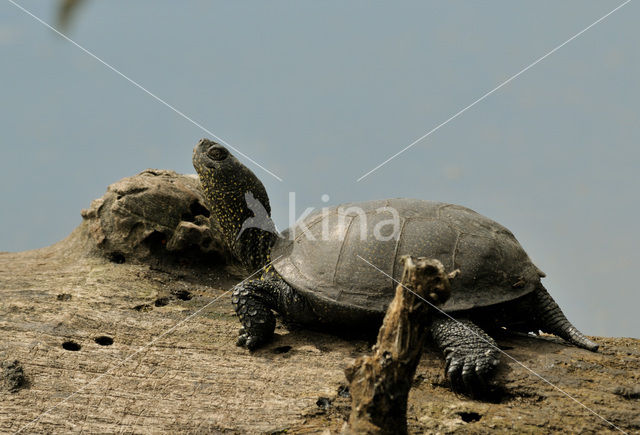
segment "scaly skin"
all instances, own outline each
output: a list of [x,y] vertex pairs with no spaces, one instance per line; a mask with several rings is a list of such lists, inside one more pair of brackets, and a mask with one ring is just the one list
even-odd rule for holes
[[560,337],[577,346],[594,352],[598,350],[599,345],[586,337],[576,328],[567,319],[557,304],[552,298],[544,287],[540,286],[540,288],[534,292],[537,307],[536,314],[539,324],[539,328],[544,332],[551,333]]
[[494,340],[486,332],[469,320],[455,320],[445,316],[439,316],[434,319],[429,327],[434,342],[444,354],[446,363],[445,371],[453,390],[479,395],[486,390],[486,385],[499,361],[500,352]]
[[318,317],[311,306],[303,296],[288,285],[272,268],[267,266],[261,278],[237,284],[234,288],[232,299],[232,303],[242,325],[237,342],[238,346],[244,346],[252,350],[269,341],[273,335],[275,327],[275,317],[272,310],[281,313],[286,320],[301,324],[312,325],[318,321]]
[[262,344],[270,340],[273,334],[275,327],[275,317],[270,307],[276,306],[276,298],[278,294],[277,281],[268,280],[268,281],[255,280],[244,283],[241,283],[234,288],[232,299],[232,303],[240,321],[243,326],[240,330],[237,345],[242,346],[246,346],[249,350],[253,350]]
[[[198,174],[208,208],[217,219],[221,227],[226,243],[230,249],[249,271],[253,272],[262,267],[270,261],[269,254],[274,242],[277,238],[277,234],[257,228],[248,228],[238,236],[243,222],[253,216],[253,212],[248,208],[245,195],[249,192],[263,205],[269,219],[271,210],[266,190],[255,174],[243,165],[223,147],[216,143],[203,138],[195,147],[193,155],[193,164]],[[210,155],[217,156],[220,160],[213,159]]]

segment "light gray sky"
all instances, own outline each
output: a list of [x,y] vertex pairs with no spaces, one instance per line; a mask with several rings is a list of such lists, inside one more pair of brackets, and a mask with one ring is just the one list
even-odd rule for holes
[[[296,192],[298,214],[307,206],[323,207],[322,194],[330,195],[329,204],[387,197],[410,197],[465,204],[511,229],[535,262],[549,276],[543,281],[572,321],[586,333],[640,337],[640,295],[635,274],[640,257],[639,205],[640,117],[639,3],[633,1],[359,183],[357,178],[622,3],[614,0],[452,2],[294,1],[280,2],[138,1],[91,1],[83,4],[69,30],[70,37],[284,179],[282,183],[249,163],[268,189],[276,222],[281,230],[288,225],[288,192]],[[0,98],[2,102],[0,178],[0,250],[15,251],[37,248],[62,240],[81,220],[80,212],[112,182],[153,166],[192,174],[191,151],[198,139],[208,135],[6,1],[0,1]],[[55,23],[55,1],[16,0],[47,22]]]

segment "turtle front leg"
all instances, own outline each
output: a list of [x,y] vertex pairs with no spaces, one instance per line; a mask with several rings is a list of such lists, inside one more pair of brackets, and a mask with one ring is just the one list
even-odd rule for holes
[[270,340],[274,333],[276,321],[273,310],[282,315],[284,319],[296,323],[310,325],[318,323],[319,319],[312,307],[303,296],[292,288],[276,274],[264,278],[241,283],[235,286],[232,297],[232,302],[242,325],[238,339],[237,345],[253,350]]
[[275,307],[277,298],[274,287],[269,281],[259,279],[241,283],[235,286],[232,297],[232,303],[242,325],[236,345],[245,347],[252,351],[272,338],[275,328],[276,320],[272,311]]
[[445,371],[452,387],[456,391],[467,393],[473,396],[481,395],[487,391],[487,384],[499,362],[499,351],[495,342],[486,332],[469,320],[456,320],[446,317],[436,317],[432,322],[430,328],[431,334],[435,343],[444,354],[446,362]]

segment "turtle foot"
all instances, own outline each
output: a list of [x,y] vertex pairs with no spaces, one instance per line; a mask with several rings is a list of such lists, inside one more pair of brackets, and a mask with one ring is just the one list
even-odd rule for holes
[[245,283],[238,284],[235,288],[232,297],[232,302],[237,315],[242,325],[236,344],[250,350],[254,350],[270,340],[273,335],[276,323],[275,318],[269,304],[269,288],[264,280],[255,280]]
[[257,349],[271,340],[275,327],[275,317],[268,311],[269,316],[259,319],[253,319],[251,320],[244,318],[242,322],[245,326],[240,329],[236,344],[237,346],[244,347],[252,351]]
[[499,356],[498,351],[493,348],[480,348],[470,349],[450,348],[445,358],[446,362],[445,371],[452,389],[457,392],[469,395],[472,397],[479,397],[483,396],[489,392],[489,382],[495,369],[499,363]]
[[255,350],[260,347],[264,344],[270,340],[266,337],[262,337],[250,334],[246,332],[244,328],[241,328],[236,342],[236,345],[240,347],[244,347],[251,351]]
[[473,397],[479,397],[489,393],[489,382],[499,361],[500,351],[495,342],[486,332],[469,320],[457,320],[449,317],[435,318],[430,329],[436,345],[442,350],[445,357],[445,373],[454,391],[467,394]]

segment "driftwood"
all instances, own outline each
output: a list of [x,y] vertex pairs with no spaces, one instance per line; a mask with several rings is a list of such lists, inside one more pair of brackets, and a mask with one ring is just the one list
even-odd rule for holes
[[[199,191],[176,193],[173,210],[156,206],[156,186],[142,191],[125,187],[133,180],[123,180],[108,190],[102,209],[86,210],[82,224],[64,241],[39,250],[15,253],[0,253],[0,433],[70,433],[278,433],[338,433],[350,413],[351,398],[344,378],[344,368],[369,351],[368,341],[301,329],[288,329],[278,324],[274,341],[251,354],[235,346],[238,323],[226,291],[239,280],[227,274],[228,264],[215,252],[216,240],[205,247],[207,232],[183,232],[180,227],[202,226],[207,213],[192,206]],[[629,434],[640,430],[638,386],[640,382],[640,339],[597,337],[602,346],[597,354],[568,345],[555,338],[506,335],[495,338],[502,349],[563,391],[555,389],[509,358],[503,357],[495,380],[501,386],[487,403],[452,394],[444,375],[442,355],[426,346],[410,391],[407,410],[407,425],[410,433],[603,433],[614,428],[563,393],[568,394]],[[141,183],[170,181],[179,191],[191,184],[182,175],[167,173],[157,176],[146,170]],[[136,227],[109,219],[126,217],[127,210],[137,213],[143,207],[146,219]],[[129,241],[139,250],[110,256],[115,250],[125,250],[123,231],[131,229]],[[164,233],[166,238],[153,237],[145,242],[143,233],[149,229]],[[170,240],[189,242],[182,251]],[[173,221],[165,221],[170,211]]]
[[199,181],[195,176],[183,175],[167,170],[148,169],[136,175],[124,178],[110,185],[103,197],[93,200],[89,208],[82,210],[87,246],[95,253],[117,263],[136,261],[147,262],[171,257],[182,262],[190,261],[214,263],[223,260],[228,261],[231,257],[222,238],[221,229],[206,207]]
[[398,434],[407,433],[406,413],[408,396],[416,369],[421,357],[426,331],[425,324],[432,304],[441,304],[447,300],[450,294],[449,279],[454,278],[458,271],[446,274],[443,266],[438,260],[406,256],[402,258],[404,265],[402,281],[397,286],[395,296],[387,311],[372,355],[358,358],[345,372],[350,388],[352,399],[352,407],[350,417],[343,433]]

